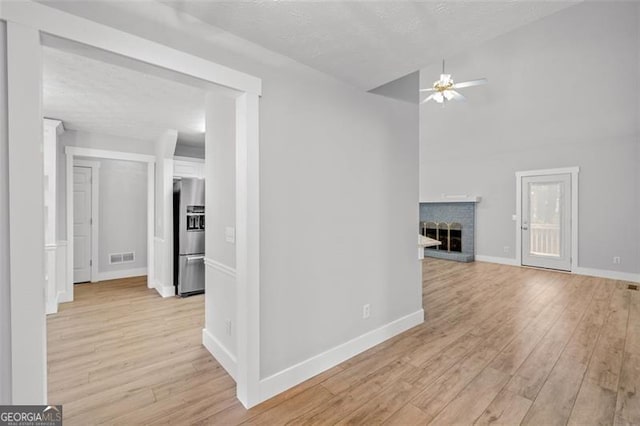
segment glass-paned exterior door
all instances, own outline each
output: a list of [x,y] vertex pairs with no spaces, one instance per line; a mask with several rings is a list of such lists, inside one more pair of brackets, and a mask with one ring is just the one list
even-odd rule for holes
[[569,271],[571,267],[571,174],[560,174],[558,175],[530,176],[522,177],[522,240],[522,265],[531,266]]

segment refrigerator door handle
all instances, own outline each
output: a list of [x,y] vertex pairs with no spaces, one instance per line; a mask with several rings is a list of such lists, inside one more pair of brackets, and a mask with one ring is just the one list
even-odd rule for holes
[[201,256],[187,256],[186,259],[188,263],[204,260],[204,255],[199,255]]

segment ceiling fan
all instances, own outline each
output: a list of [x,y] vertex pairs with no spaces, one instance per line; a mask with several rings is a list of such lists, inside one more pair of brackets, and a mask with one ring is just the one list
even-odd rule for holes
[[443,59],[442,66],[442,73],[439,80],[435,81],[432,88],[424,89],[420,89],[420,92],[434,92],[422,101],[421,104],[431,100],[444,105],[445,102],[450,100],[465,101],[467,98],[454,89],[459,89],[469,87],[483,85],[488,83],[488,79],[484,78],[457,83],[453,81],[450,74],[445,74],[445,62]]

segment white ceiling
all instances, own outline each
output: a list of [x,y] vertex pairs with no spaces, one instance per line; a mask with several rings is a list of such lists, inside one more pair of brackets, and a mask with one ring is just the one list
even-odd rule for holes
[[424,1],[420,2],[390,1],[225,1],[160,0],[165,4],[262,46],[292,58],[366,90],[374,88],[459,52],[577,3],[569,1]]
[[205,95],[202,89],[80,55],[51,48],[43,47],[43,116],[62,120],[66,128],[118,136],[147,141],[154,140],[167,129],[177,129],[181,143],[200,145],[204,143],[204,103]]

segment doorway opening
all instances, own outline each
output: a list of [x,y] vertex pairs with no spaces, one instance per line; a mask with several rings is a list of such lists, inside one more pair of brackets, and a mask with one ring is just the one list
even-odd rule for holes
[[259,240],[258,187],[259,177],[258,146],[258,97],[261,91],[261,81],[251,76],[114,29],[89,22],[69,14],[36,3],[11,3],[0,10],[0,18],[7,21],[8,84],[13,90],[8,94],[9,123],[9,163],[20,166],[9,169],[9,191],[12,195],[10,225],[12,229],[30,228],[39,235],[31,241],[10,241],[11,259],[11,323],[12,403],[19,404],[47,403],[47,359],[45,301],[31,296],[40,293],[47,283],[41,273],[45,268],[42,233],[45,213],[43,208],[44,190],[42,179],[33,179],[42,174],[43,164],[40,144],[42,140],[41,69],[42,45],[66,45],[72,49],[96,48],[96,55],[112,55],[118,61],[139,61],[140,66],[154,69],[157,74],[171,75],[178,80],[189,79],[213,92],[224,93],[233,99],[238,132],[234,136],[237,143],[237,210],[236,235],[238,371],[237,396],[247,406],[254,405],[259,398],[259,353],[256,349],[259,339],[258,295],[259,291]]
[[517,173],[517,225],[516,229],[517,241],[517,262],[522,265],[571,272],[577,265],[577,260],[578,176],[579,168],[537,170]]
[[[132,393],[153,394],[153,401],[148,400],[139,407],[156,404],[155,410],[173,397],[159,390],[184,379],[207,376],[217,384],[206,387],[210,393],[235,391],[235,382],[203,347],[202,330],[206,329],[204,294],[193,295],[187,299],[175,297],[171,250],[174,239],[171,195],[173,186],[164,184],[175,178],[200,182],[198,228],[202,260],[204,256],[204,129],[206,92],[131,69],[67,51],[44,46],[43,101],[44,114],[57,119],[65,129],[49,142],[55,157],[59,193],[58,215],[67,219],[51,225],[53,229],[66,222],[67,227],[55,231],[67,244],[71,267],[66,278],[69,291],[63,303],[47,317],[48,357],[48,400],[65,406],[65,418],[87,423],[97,408],[91,401],[107,399],[115,387],[122,398]],[[115,403],[105,415],[104,419],[138,423]],[[192,390],[175,385],[172,391],[187,399]],[[156,138],[154,126],[169,125],[179,128],[164,131]],[[177,149],[184,156],[176,158],[176,148],[183,145],[183,131],[191,149]],[[201,294],[205,286],[203,261],[198,282]],[[181,102],[182,91],[189,96],[189,102]],[[159,110],[171,112],[165,115],[152,116]],[[50,305],[59,305],[52,292]],[[170,108],[187,111],[180,115]],[[183,118],[195,115],[191,123]],[[73,73],[63,71],[74,66]]]

